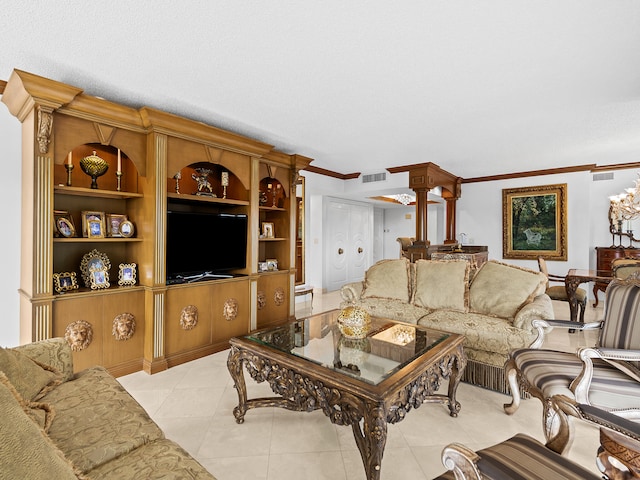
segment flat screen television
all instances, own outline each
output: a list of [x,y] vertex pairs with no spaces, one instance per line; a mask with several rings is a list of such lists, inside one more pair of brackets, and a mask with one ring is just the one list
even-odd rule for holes
[[175,279],[200,275],[204,273],[217,274],[224,274],[237,269],[244,269],[246,265],[248,217],[244,214],[208,213],[169,210],[167,214],[166,263],[166,273],[168,282]]

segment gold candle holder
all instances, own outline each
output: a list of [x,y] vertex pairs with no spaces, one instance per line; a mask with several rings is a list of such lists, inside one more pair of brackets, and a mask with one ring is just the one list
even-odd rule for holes
[[72,184],[72,171],[74,167],[73,164],[67,163],[64,164],[67,174],[67,180],[66,184],[67,186],[71,186]]
[[121,181],[122,173],[121,171],[117,171],[116,173],[117,181],[117,191],[121,191]]

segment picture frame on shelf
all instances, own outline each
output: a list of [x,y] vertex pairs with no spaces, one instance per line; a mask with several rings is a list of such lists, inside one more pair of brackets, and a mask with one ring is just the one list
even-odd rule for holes
[[90,271],[90,287],[92,290],[99,289],[105,289],[110,287],[109,278],[109,271],[105,268],[92,268]]
[[120,226],[123,222],[128,220],[127,215],[121,214],[106,214],[107,236],[115,238],[122,237],[120,230]]
[[267,266],[267,270],[270,271],[277,271],[278,269],[278,260],[276,259],[266,259]]
[[118,285],[123,286],[132,286],[136,284],[136,278],[137,274],[136,272],[137,266],[135,263],[131,263],[127,264],[121,263],[119,266],[119,272]]
[[262,225],[262,237],[265,238],[275,238],[274,226],[273,222],[263,222]]
[[135,230],[134,226],[132,222],[128,220],[125,220],[120,223],[119,228],[119,232],[121,237],[129,238],[133,236],[135,231]]
[[105,213],[97,211],[81,211],[83,237],[90,238],[104,238],[105,234]]
[[94,249],[83,256],[81,263],[80,268],[84,283],[87,288],[90,288],[92,284],[91,277],[91,271],[103,269],[108,273],[111,267],[111,263],[107,255]]
[[56,210],[54,213],[54,219],[55,227],[54,236],[68,238],[75,237],[76,235],[75,227],[72,216],[67,211]]
[[53,273],[54,291],[59,294],[78,289],[79,288],[76,276],[76,272],[63,272],[59,273]]

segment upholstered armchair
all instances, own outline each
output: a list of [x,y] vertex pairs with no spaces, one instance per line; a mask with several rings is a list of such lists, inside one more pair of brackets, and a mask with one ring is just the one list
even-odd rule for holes
[[[475,452],[460,444],[455,443],[444,447],[442,454],[442,462],[449,471],[440,476],[435,480],[450,480],[525,479],[565,480],[570,479],[598,479],[602,477],[543,445],[535,439],[525,434],[518,434],[502,442]],[[640,424],[630,421],[619,416],[592,406],[579,404],[569,397],[557,396],[550,400],[557,404],[557,409],[600,425],[600,448],[594,454],[594,463],[604,475],[604,478],[625,480],[640,478]]]
[[612,281],[606,291],[604,319],[601,323],[580,324],[564,321],[535,321],[536,327],[542,332],[551,328],[581,329],[599,327],[599,338],[594,348],[581,347],[574,353],[544,349],[526,348],[511,351],[505,366],[505,372],[512,396],[512,402],[503,406],[507,414],[514,414],[520,405],[520,387],[543,403],[543,425],[548,447],[559,453],[565,450],[571,437],[568,412],[559,408],[551,399],[555,395],[564,395],[580,404],[591,405],[625,418],[640,419],[640,371],[637,366],[640,361],[640,281],[636,279]]
[[621,279],[625,279],[633,275],[638,275],[640,272],[640,259],[634,258],[617,258],[611,261],[611,267],[612,273],[615,278]]

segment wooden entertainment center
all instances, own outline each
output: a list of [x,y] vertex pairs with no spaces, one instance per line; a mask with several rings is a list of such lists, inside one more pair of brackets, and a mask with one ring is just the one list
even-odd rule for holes
[[[298,173],[310,164],[311,158],[278,152],[271,145],[193,120],[147,107],[137,109],[85,94],[83,89],[14,69],[1,100],[22,124],[22,237],[20,296],[21,343],[68,335],[76,324],[89,325],[90,334],[74,352],[74,365],[77,370],[99,363],[116,376],[142,370],[152,373],[228,348],[228,339],[263,327],[284,323],[294,317],[294,299],[297,202],[295,192]],[[237,241],[247,246],[243,266],[226,271],[223,277],[191,282],[166,278],[167,216],[169,209],[246,217],[247,235]],[[81,169],[80,161],[94,154],[108,164],[107,172],[96,178],[97,188],[91,188],[92,178]],[[82,275],[95,260],[109,260],[108,283],[101,280],[85,284]],[[113,231],[106,221],[131,221],[133,235]],[[124,265],[135,265],[135,284],[118,283]],[[54,289],[54,274],[61,274],[65,281],[77,278],[77,288]],[[116,322],[123,316],[134,321],[126,339],[116,331]],[[62,216],[75,226],[75,235],[56,226]],[[195,256],[226,255],[214,249],[189,252]],[[196,228],[184,231],[185,243],[200,231]],[[185,321],[186,310],[198,312],[191,323]],[[83,224],[96,226],[96,231],[83,235]]]

